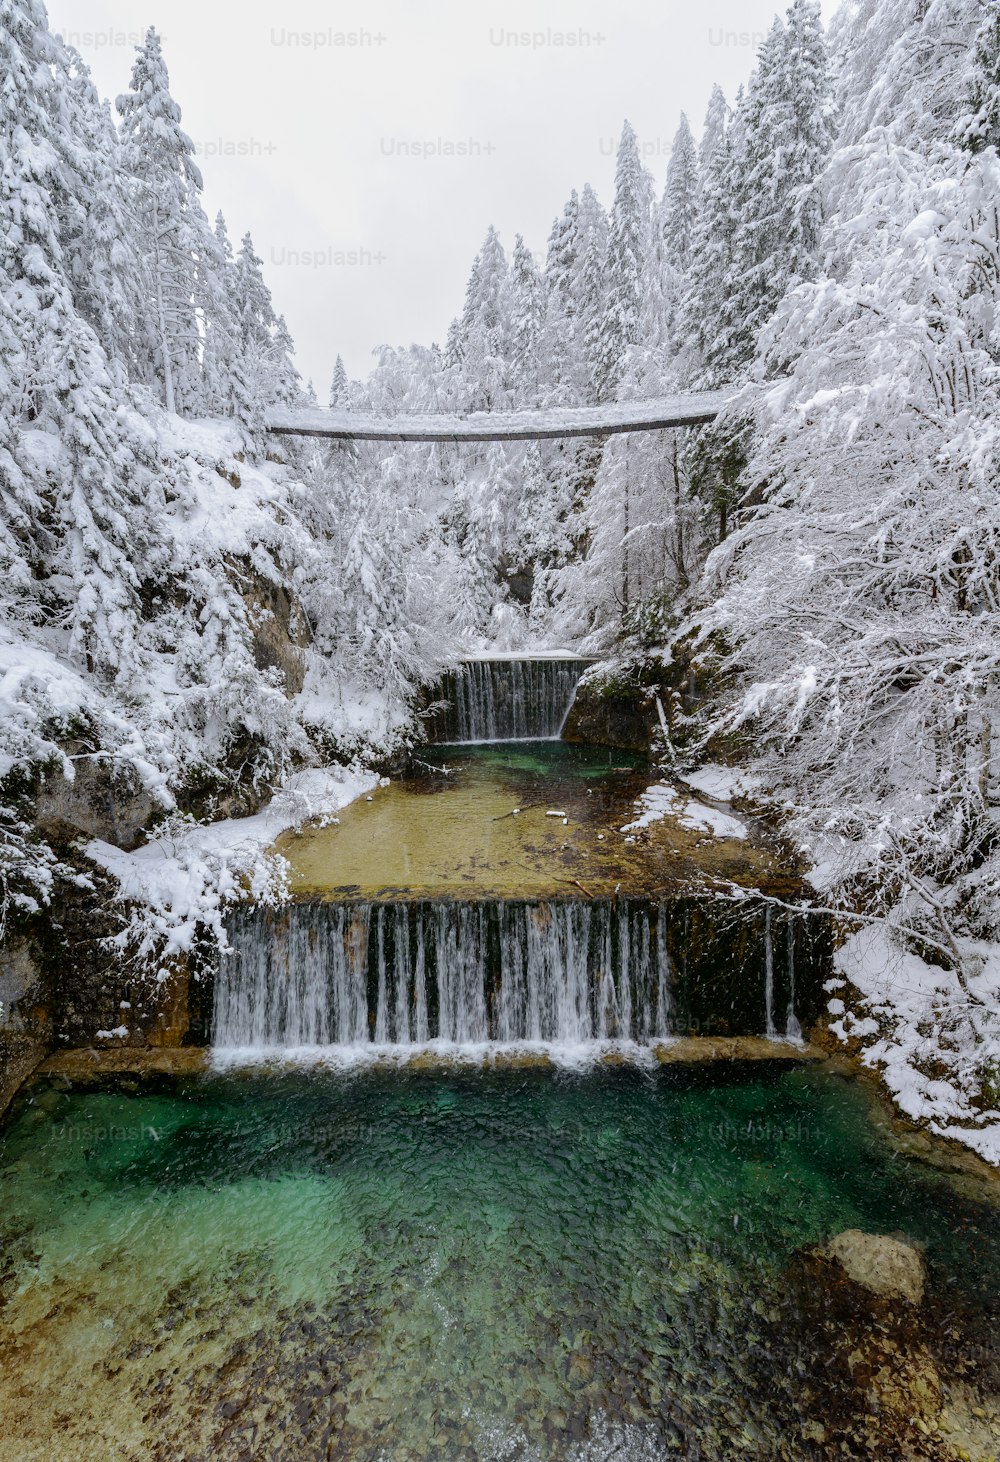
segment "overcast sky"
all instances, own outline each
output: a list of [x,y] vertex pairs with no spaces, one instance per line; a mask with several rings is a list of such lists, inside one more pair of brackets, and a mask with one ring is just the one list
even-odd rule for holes
[[769,0],[549,0],[543,5],[511,0],[495,7],[477,0],[391,0],[369,7],[318,0],[244,0],[238,7],[209,0],[49,0],[50,20],[90,63],[100,92],[112,99],[128,86],[135,44],[150,23],[158,27],[186,130],[196,142],[205,178],[205,205],[211,219],[221,207],[235,242],[250,229],[279,313],[284,312],[297,345],[299,367],[324,400],[338,350],[353,375],[365,375],[379,343],[443,342],[449,321],[460,307],[470,264],[490,222],[509,249],[518,230],[541,259],[552,220],[573,188],[590,181],[607,205],[611,199],[615,147],[624,116],[633,123],[660,189],[671,141],[683,109],[699,132],[712,82],[719,81],[730,99],[753,68],[755,48],[779,7]]

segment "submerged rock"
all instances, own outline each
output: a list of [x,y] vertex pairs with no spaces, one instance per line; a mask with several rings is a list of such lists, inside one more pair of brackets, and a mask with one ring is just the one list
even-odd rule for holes
[[925,1269],[921,1251],[902,1238],[850,1229],[824,1244],[799,1250],[787,1272],[781,1327],[783,1339],[799,1357],[811,1356],[796,1387],[804,1440],[816,1445],[819,1458],[843,1455],[900,1459],[955,1458],[942,1441],[940,1431],[946,1392],[933,1351],[934,1333],[924,1309]]
[[853,1228],[840,1233],[826,1246],[817,1251],[821,1257],[839,1264],[850,1280],[884,1299],[903,1299],[916,1306],[923,1298],[925,1281],[924,1264],[920,1252],[910,1243],[889,1236],[868,1234]]

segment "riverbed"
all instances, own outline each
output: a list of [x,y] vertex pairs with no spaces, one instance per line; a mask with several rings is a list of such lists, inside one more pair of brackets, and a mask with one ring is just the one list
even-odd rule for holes
[[997,1373],[1000,1224],[996,1210],[893,1152],[876,1132],[858,1088],[824,1071],[756,1065],[727,1071],[496,1072],[212,1075],[131,1091],[73,1090],[44,1079],[24,1094],[0,1148],[0,1221],[3,1237],[0,1459],[278,1459],[575,1459],[797,1459],[838,1455],[839,1440],[866,1436],[864,1387],[829,1394],[825,1343],[791,1277],[797,1252],[846,1228],[899,1233],[924,1247],[928,1274],[924,1326],[938,1372],[957,1387],[978,1386],[985,1416]]

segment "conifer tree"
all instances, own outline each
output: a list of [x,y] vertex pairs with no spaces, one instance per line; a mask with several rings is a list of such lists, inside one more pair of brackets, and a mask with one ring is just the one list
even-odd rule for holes
[[794,0],[787,13],[787,27],[783,52],[783,87],[788,115],[781,147],[783,197],[783,217],[787,219],[786,268],[789,285],[815,277],[819,251],[822,211],[818,180],[829,159],[834,141],[832,75],[818,0]]
[[301,393],[301,377],[292,360],[295,351],[294,342],[284,316],[279,314],[276,321],[272,345],[273,379],[269,402],[291,407],[298,403]]
[[700,186],[698,154],[686,115],[682,113],[680,125],[675,136],[668,166],[665,191],[660,210],[658,231],[663,263],[661,283],[668,347],[672,355],[678,346],[678,316],[686,296],[693,255],[700,203]]
[[537,392],[539,368],[538,349],[542,326],[542,309],[543,287],[541,276],[522,236],[517,234],[511,265],[510,294],[510,361],[515,400],[519,403],[534,401]]
[[976,153],[987,147],[1000,148],[1000,6],[993,4],[986,7],[976,38],[969,98],[969,111],[960,121],[957,131],[959,143],[971,152]]
[[615,195],[609,223],[606,280],[606,304],[600,331],[596,362],[596,388],[598,400],[613,400],[625,369],[629,352],[639,341],[643,290],[644,244],[649,232],[648,184],[641,164],[635,132],[625,121],[617,154]]
[[733,181],[737,211],[722,314],[732,365],[741,368],[750,360],[758,334],[787,290],[815,275],[821,219],[817,181],[832,148],[832,105],[829,67],[817,0],[793,0],[784,26],[777,18],[760,52],[758,63],[734,126]]
[[235,309],[234,256],[224,217],[220,211],[216,218],[211,268],[206,270],[206,295],[204,311],[203,388],[204,408],[207,414],[225,415],[243,419],[247,413],[249,386],[237,339],[238,334]]
[[559,298],[566,313],[572,313],[573,295],[573,280],[579,252],[578,239],[579,210],[580,204],[578,194],[574,188],[561,214],[554,222],[549,236],[545,272],[545,283],[547,294]]
[[231,306],[234,314],[236,348],[241,378],[246,384],[237,403],[237,415],[252,438],[259,433],[267,407],[275,403],[290,404],[295,400],[298,378],[289,358],[291,343],[284,323],[276,316],[270,291],[264,279],[261,259],[256,255],[251,235],[247,232],[242,239],[231,270]]
[[344,409],[348,404],[348,378],[342,357],[338,354],[336,358],[329,398],[329,405],[331,409]]
[[736,231],[738,199],[733,190],[734,172],[731,138],[725,134],[713,152],[703,179],[699,212],[692,245],[690,269],[685,297],[682,301],[678,334],[683,343],[679,348],[684,353],[681,379],[694,388],[714,388],[731,379],[735,353],[724,323],[727,279]]
[[121,117],[121,162],[128,181],[131,213],[145,265],[145,285],[152,335],[148,348],[151,377],[161,381],[166,409],[195,412],[201,407],[200,368],[202,333],[197,312],[204,303],[204,277],[214,251],[212,236],[199,201],[203,180],[194,159],[194,145],[181,126],[181,111],[171,94],[159,36],[151,27],[137,55],[131,78],[132,90],[118,97],[117,108]]
[[461,321],[461,366],[468,410],[498,410],[509,404],[511,386],[509,356],[510,346],[510,282],[506,257],[495,229],[491,226],[481,249],[474,262],[467,290]]
[[136,346],[145,333],[141,261],[130,224],[120,178],[120,142],[107,104],[101,103],[87,68],[72,47],[62,49],[59,71],[61,84],[54,87],[52,95],[59,98],[59,116],[54,138],[65,170],[67,194],[60,211],[61,242],[76,309],[93,328],[112,367],[124,377],[137,374]]
[[133,667],[139,562],[152,569],[156,561],[156,494],[149,443],[105,358],[92,328],[76,313],[60,236],[67,187],[56,132],[65,107],[65,53],[49,32],[40,0],[0,0],[0,246],[0,327],[6,337],[2,386],[8,428],[0,457],[0,482],[8,592],[17,586],[34,600],[40,581],[49,597],[49,612],[63,619],[70,655],[88,668],[126,675]]
[[699,175],[704,178],[714,155],[725,135],[727,123],[728,109],[724,93],[717,83],[712,90],[703,126],[702,134],[698,150]]
[[663,229],[668,248],[668,258],[671,265],[681,276],[686,276],[690,266],[698,211],[699,177],[698,154],[686,115],[682,113],[680,124],[674,139],[668,166],[662,213]]
[[578,400],[596,402],[596,387],[600,333],[605,303],[605,288],[608,242],[608,219],[590,183],[584,186],[580,199],[578,219],[579,258],[574,269],[574,333],[575,351],[580,363],[578,374]]
[[540,348],[541,374],[545,385],[544,404],[570,404],[576,400],[579,354],[576,348],[577,325],[574,281],[579,251],[579,196],[574,188],[561,214],[554,222],[549,236],[544,278],[544,316]]

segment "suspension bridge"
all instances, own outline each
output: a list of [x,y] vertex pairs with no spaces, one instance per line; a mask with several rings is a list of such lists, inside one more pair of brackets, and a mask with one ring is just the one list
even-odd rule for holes
[[732,388],[717,391],[691,392],[660,398],[595,406],[462,415],[419,413],[380,415],[335,409],[313,408],[272,412],[266,424],[271,435],[325,438],[335,440],[442,443],[536,441],[580,437],[602,437],[708,424],[714,421],[734,396]]

